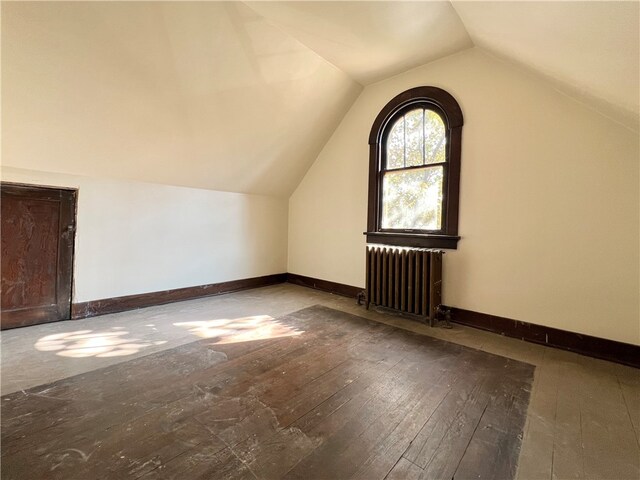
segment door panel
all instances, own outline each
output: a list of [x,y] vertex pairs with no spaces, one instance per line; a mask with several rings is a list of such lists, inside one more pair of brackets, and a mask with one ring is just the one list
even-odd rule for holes
[[3,329],[70,318],[73,246],[75,226],[75,191],[2,183],[1,188],[1,274],[2,280],[1,303],[1,325]]

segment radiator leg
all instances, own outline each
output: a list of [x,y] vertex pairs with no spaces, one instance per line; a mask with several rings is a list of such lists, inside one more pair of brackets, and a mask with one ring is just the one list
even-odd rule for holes
[[441,326],[442,328],[451,329],[452,327],[450,320],[451,320],[451,309],[441,304],[436,307],[436,316],[440,315],[441,316],[443,317],[442,325]]
[[364,290],[358,293],[356,297],[357,305],[362,305],[364,302],[368,310],[369,306],[369,302],[366,294]]

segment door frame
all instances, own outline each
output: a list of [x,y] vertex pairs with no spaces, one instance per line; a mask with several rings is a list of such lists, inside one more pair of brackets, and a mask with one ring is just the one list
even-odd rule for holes
[[1,181],[0,186],[2,193],[24,198],[56,201],[60,203],[58,234],[58,255],[56,269],[56,298],[58,302],[44,308],[42,313],[36,317],[29,313],[26,308],[2,313],[3,316],[8,315],[11,319],[11,326],[1,326],[2,329],[13,328],[70,319],[73,296],[74,273],[75,236],[77,221],[77,188],[47,186]]

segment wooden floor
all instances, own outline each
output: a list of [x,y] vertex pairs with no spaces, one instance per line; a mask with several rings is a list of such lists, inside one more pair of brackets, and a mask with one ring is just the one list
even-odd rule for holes
[[[534,370],[532,365],[407,331],[322,306],[313,306],[275,320],[263,315],[220,323],[195,325],[204,339],[2,397],[2,479],[186,478],[237,478],[398,479],[402,478],[455,479],[476,478],[509,479],[515,476]],[[49,339],[51,350],[59,339]]]

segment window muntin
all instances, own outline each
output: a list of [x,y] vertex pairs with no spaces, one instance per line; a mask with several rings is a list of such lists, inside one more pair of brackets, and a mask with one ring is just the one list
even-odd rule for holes
[[446,128],[441,116],[436,112],[427,108],[415,108],[399,117],[391,127],[386,139],[385,151],[386,155],[385,170],[437,163],[444,163],[446,159]]
[[391,125],[385,139],[383,165],[381,172],[382,190],[380,228],[384,230],[425,231],[442,231],[442,210],[446,156],[446,128],[441,116],[431,109],[421,106],[409,110],[399,115]]
[[384,106],[373,123],[369,137],[370,152],[369,163],[369,192],[366,239],[368,243],[427,248],[456,248],[459,240],[458,226],[460,164],[463,114],[455,98],[443,89],[430,86],[420,86],[399,93]]

